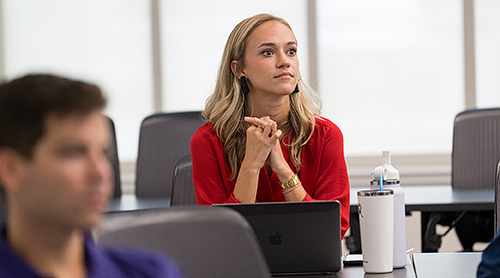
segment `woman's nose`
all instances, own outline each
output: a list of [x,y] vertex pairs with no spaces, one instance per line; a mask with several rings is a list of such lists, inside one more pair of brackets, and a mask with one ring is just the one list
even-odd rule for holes
[[290,66],[290,64],[289,57],[283,52],[279,52],[277,56],[277,66],[278,68],[285,67],[285,68]]

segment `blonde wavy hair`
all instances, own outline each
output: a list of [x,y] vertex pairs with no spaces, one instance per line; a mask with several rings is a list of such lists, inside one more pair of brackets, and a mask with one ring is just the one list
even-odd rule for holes
[[[244,66],[244,55],[248,38],[253,31],[262,24],[269,21],[277,21],[285,25],[292,30],[289,24],[284,19],[268,14],[259,14],[244,20],[237,25],[230,34],[225,47],[214,92],[207,100],[205,109],[202,114],[204,118],[211,122],[218,137],[224,144],[224,160],[231,170],[231,179],[235,179],[245,154],[246,140],[246,129],[249,125],[242,119],[252,114],[245,96],[241,91],[239,81],[231,69],[231,62],[236,60]],[[290,110],[288,119],[277,125],[284,131],[290,131],[289,136],[285,136],[281,139],[289,147],[291,160],[298,171],[302,165],[301,160],[301,149],[311,138],[315,125],[315,117],[319,116],[320,102],[315,92],[305,84],[299,74],[299,92],[290,94]]]

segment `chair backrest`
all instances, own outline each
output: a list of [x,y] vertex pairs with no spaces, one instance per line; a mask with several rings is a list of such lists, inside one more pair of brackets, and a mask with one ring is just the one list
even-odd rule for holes
[[109,160],[113,168],[114,176],[114,186],[113,197],[116,198],[120,198],[122,194],[121,187],[120,167],[117,148],[116,133],[115,127],[114,123],[112,119],[108,117],[110,125],[111,137],[110,149]]
[[185,273],[187,278],[202,277],[210,278],[239,277],[270,277],[268,267],[254,233],[249,223],[239,214],[232,210],[223,208],[193,207],[176,207],[151,211],[140,211],[109,216],[94,233],[97,243],[101,245],[145,248],[162,252],[166,254],[177,262]]
[[495,173],[495,196],[494,219],[495,222],[494,227],[495,235],[498,231],[500,222],[500,159],[499,159],[496,166]]
[[500,156],[500,108],[492,109],[477,109],[467,110],[458,114],[455,119],[453,138],[452,163],[452,187],[463,189],[475,189],[486,188],[493,189],[495,184],[495,166],[497,161]]
[[141,125],[136,173],[136,186],[135,190],[137,198],[144,197],[153,198],[157,197],[166,198],[170,197],[174,167],[178,160],[190,152],[190,141],[194,133],[204,122],[201,117],[201,112],[198,111],[194,112],[170,113],[155,114],[145,118]]
[[192,166],[191,155],[189,154],[180,159],[175,166],[174,171],[172,183],[172,194],[170,199],[171,203],[170,204],[171,206],[180,205],[197,205],[195,193],[194,189],[194,185],[192,171]]

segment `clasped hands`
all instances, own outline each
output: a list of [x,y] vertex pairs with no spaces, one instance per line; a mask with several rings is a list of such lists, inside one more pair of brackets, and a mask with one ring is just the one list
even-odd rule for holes
[[282,131],[277,128],[277,123],[268,116],[259,118],[253,117],[245,117],[244,120],[252,125],[246,130],[246,145],[245,160],[258,170],[266,164],[270,167],[272,171],[276,173],[281,180],[288,180],[292,173],[290,168],[283,156],[280,143],[280,139],[282,135]]

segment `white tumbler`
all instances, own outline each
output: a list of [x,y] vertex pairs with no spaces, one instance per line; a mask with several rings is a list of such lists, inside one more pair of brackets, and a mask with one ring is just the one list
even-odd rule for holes
[[[406,216],[404,191],[400,184],[400,175],[398,170],[391,165],[391,157],[389,151],[383,151],[383,160],[382,165],[375,168],[371,173],[370,189],[379,189],[381,182],[384,189],[392,189],[394,192],[394,241],[393,268],[401,268],[405,267],[407,263],[406,246],[406,231],[405,218]],[[382,181],[380,178],[382,175]]]
[[361,243],[363,258],[363,268],[366,273],[385,273],[393,271],[393,249],[394,227],[394,192],[390,189],[382,190],[362,190],[357,192],[358,198],[358,210],[360,225]]

